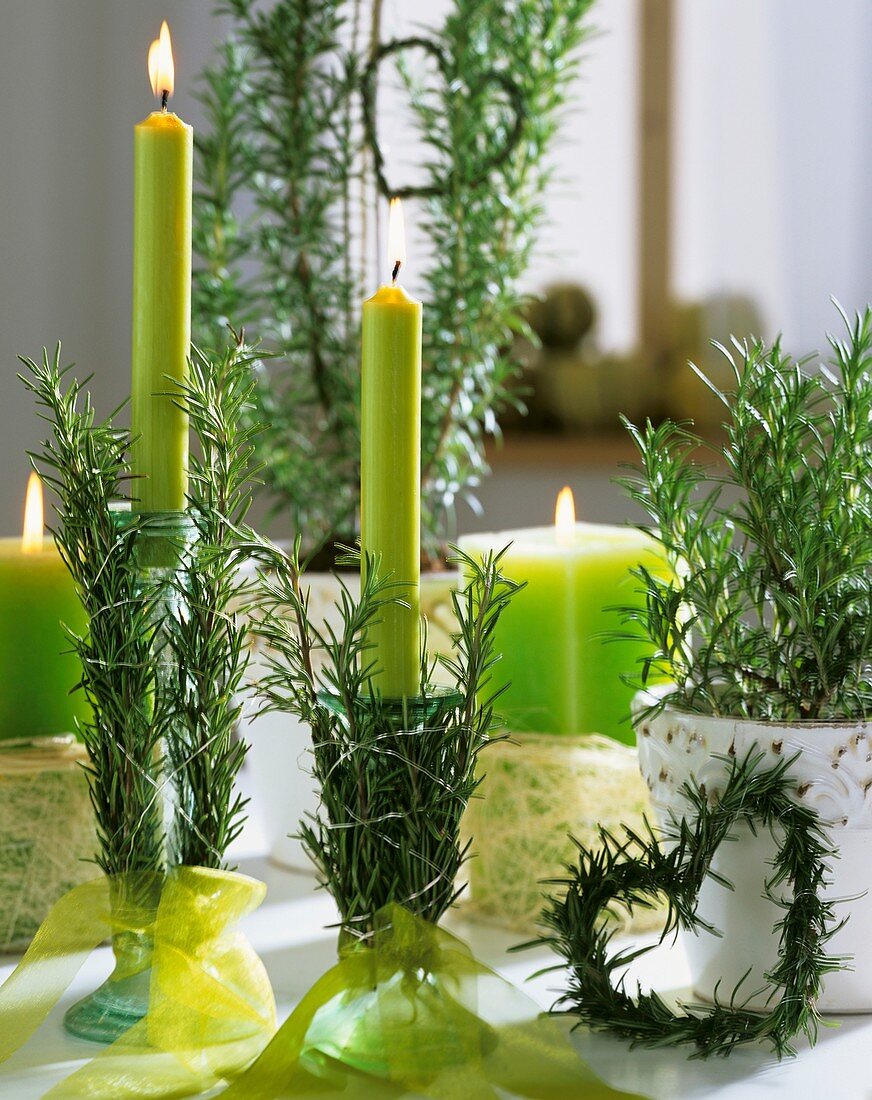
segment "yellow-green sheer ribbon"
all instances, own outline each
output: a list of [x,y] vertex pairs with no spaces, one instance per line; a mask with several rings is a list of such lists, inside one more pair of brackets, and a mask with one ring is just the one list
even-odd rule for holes
[[109,935],[111,929],[109,882],[103,878],[73,888],[56,903],[40,927],[20,963],[0,988],[0,1062],[4,1061],[25,1043],[43,1022],[73,980],[89,954]]
[[[262,963],[235,924],[262,903],[266,886],[248,876],[196,867],[175,868],[163,881],[143,874],[98,880],[73,889],[54,906],[16,970],[0,989],[0,1062],[26,1042],[56,1004],[91,951],[108,937],[124,932],[150,937],[153,944],[148,1012],[143,1019],[91,1061],[47,1093],[48,1097],[170,1098],[196,1095],[235,1075],[259,1054],[275,1030],[275,1006],[270,984]],[[143,903],[146,898],[156,899],[156,906]]]
[[372,945],[347,948],[338,961],[309,991],[254,1064],[221,1093],[222,1100],[267,1100],[344,1097],[360,1100],[382,1100],[411,1094],[441,1100],[492,1100],[505,1094],[542,1100],[630,1100],[630,1095],[608,1087],[576,1053],[563,1022],[543,1015],[528,997],[477,959],[463,942],[396,905],[381,911]]

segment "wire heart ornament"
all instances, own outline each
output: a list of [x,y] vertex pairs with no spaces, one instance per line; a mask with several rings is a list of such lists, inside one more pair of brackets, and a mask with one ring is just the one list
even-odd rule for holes
[[[549,881],[567,891],[551,898],[541,923],[551,931],[536,942],[549,944],[569,967],[569,987],[552,1009],[568,1011],[592,1027],[613,1032],[641,1046],[693,1044],[697,1055],[728,1054],[737,1045],[762,1041],[770,1043],[778,1057],[794,1052],[789,1040],[801,1031],[813,1042],[819,1018],[815,1008],[824,975],[845,966],[845,960],[825,954],[824,947],[845,921],[836,920],[833,901],[823,894],[830,877],[826,862],[836,854],[815,810],[796,802],[789,760],[767,770],[759,768],[764,754],[751,751],[742,761],[732,760],[726,785],[713,805],[703,785],[684,786],[688,814],[668,825],[660,842],[653,832],[644,837],[626,828],[623,840],[601,829],[600,846],[589,850],[577,842],[579,855],[567,878]],[[739,986],[725,1002],[717,997],[711,1006],[689,1005],[676,1012],[656,992],[629,994],[621,981],[614,985],[611,977],[657,944],[624,951],[608,951],[614,931],[603,919],[615,902],[628,909],[650,907],[662,896],[670,907],[660,943],[677,930],[716,932],[697,913],[699,893],[706,876],[730,886],[712,867],[714,856],[737,822],[772,829],[777,849],[765,886],[767,896],[780,907],[778,961],[765,976],[772,988],[771,1009],[764,1014],[745,1007],[758,990],[739,1000]],[[792,900],[783,900],[774,892],[787,883],[792,889]]]
[[[399,56],[412,49],[420,49],[435,61],[438,71],[449,87],[460,89],[450,77],[448,57],[437,41],[430,38],[415,36],[401,39],[394,39],[380,46],[374,54],[363,72],[362,85],[363,124],[367,142],[373,152],[373,167],[379,191],[387,198],[428,198],[449,193],[452,186],[453,173],[449,171],[443,182],[395,187],[391,185],[386,176],[385,161],[379,138],[376,107],[378,75],[381,66],[388,58]],[[467,95],[474,98],[490,87],[503,92],[511,118],[504,144],[481,163],[475,175],[467,182],[467,186],[474,187],[486,181],[492,172],[508,160],[521,140],[527,113],[524,97],[518,84],[507,74],[495,69],[483,72],[476,81],[466,86]]]

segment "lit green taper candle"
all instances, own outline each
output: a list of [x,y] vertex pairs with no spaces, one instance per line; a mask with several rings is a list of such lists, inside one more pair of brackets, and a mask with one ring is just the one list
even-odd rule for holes
[[379,669],[373,684],[383,697],[393,699],[417,697],[420,686],[420,489],[422,306],[397,284],[397,276],[406,258],[401,205],[397,199],[391,201],[388,239],[392,284],[383,286],[363,304],[361,498],[361,541],[363,552],[379,559],[379,572],[401,586],[393,592],[409,606],[390,605],[382,610],[381,621],[371,627],[367,640],[374,646],[370,654]]
[[149,72],[153,90],[161,99],[161,108],[135,127],[135,171],[131,429],[135,440],[132,457],[133,471],[138,477],[132,488],[141,512],[175,511],[185,508],[187,487],[188,425],[186,414],[173,402],[173,380],[185,380],[190,346],[191,306],[191,245],[193,129],[166,108],[173,89],[174,75],[169,30],[165,21],[149,53]]

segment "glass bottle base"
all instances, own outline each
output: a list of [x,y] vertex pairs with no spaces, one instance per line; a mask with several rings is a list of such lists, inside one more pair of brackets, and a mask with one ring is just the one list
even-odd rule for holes
[[350,987],[319,1008],[307,1032],[301,1059],[303,1065],[317,1076],[330,1076],[331,1068],[344,1067],[386,1080],[419,1084],[470,1061],[477,1063],[496,1045],[495,1031],[457,998],[458,982],[434,974],[408,973],[400,969],[385,979],[377,979],[368,987]]
[[113,1042],[146,1016],[149,1007],[150,971],[146,970],[123,978],[111,977],[92,993],[75,1004],[66,1013],[64,1019],[65,1030],[74,1037],[104,1044]]

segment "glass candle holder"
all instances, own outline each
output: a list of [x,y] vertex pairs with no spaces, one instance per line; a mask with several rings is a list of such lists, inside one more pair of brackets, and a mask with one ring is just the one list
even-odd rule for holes
[[465,1060],[477,1065],[495,1045],[495,1031],[478,1016],[476,967],[461,951],[441,950],[438,930],[425,928],[405,914],[394,927],[378,928],[373,944],[345,945],[332,975],[336,992],[316,1010],[306,1032],[301,1062],[314,1077],[330,1082],[340,1066],[343,1074],[348,1068],[371,1078],[396,1081],[396,1073],[422,1059],[424,1074],[455,1071]]
[[393,936],[388,955],[378,946],[384,939],[380,913],[401,908],[434,927],[455,898],[455,877],[463,856],[459,825],[469,794],[468,762],[473,735],[464,719],[462,695],[450,689],[436,689],[426,697],[397,700],[361,695],[349,703],[329,692],[321,692],[312,724],[314,767],[320,790],[320,806],[307,845],[341,911],[338,956],[354,979],[320,1009],[306,1037],[305,1065],[318,1076],[329,1076],[331,1064],[356,1068],[372,1075],[390,1077],[393,1046],[406,1021],[416,1020],[416,1035],[440,1034],[446,1017],[461,1009],[439,975],[430,973],[422,943]]
[[75,1037],[101,1043],[112,1043],[146,1015],[149,1006],[152,957],[154,944],[154,928],[164,875],[158,872],[138,872],[110,880],[110,921],[112,929],[111,943],[114,961],[113,971],[104,983],[69,1009],[64,1018],[65,1029]]

